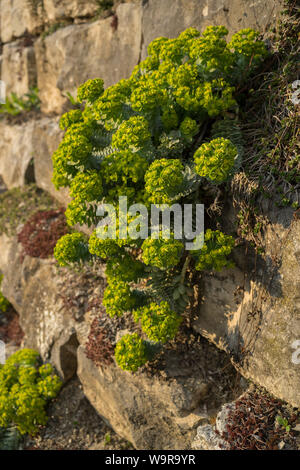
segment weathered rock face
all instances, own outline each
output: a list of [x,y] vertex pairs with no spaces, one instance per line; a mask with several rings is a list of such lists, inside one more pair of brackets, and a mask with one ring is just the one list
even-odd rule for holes
[[105,87],[109,86],[130,75],[134,66],[138,63],[140,55],[141,33],[141,6],[137,4],[120,4],[117,10],[118,20],[118,26],[117,31],[111,26],[111,18],[103,19],[88,24],[74,25],[60,29],[44,39],[40,38],[35,44],[38,72],[38,86],[42,103],[42,110],[46,113],[54,112],[61,113],[67,105],[67,100],[63,93],[67,91],[76,96],[77,87],[88,79],[100,77],[104,79]]
[[120,435],[128,440],[138,449],[187,449],[195,432],[196,425],[208,417],[201,408],[207,394],[208,388],[206,381],[202,377],[176,378],[170,383],[158,378],[149,378],[143,375],[133,375],[123,371],[115,365],[103,369],[97,366],[85,355],[83,347],[78,348],[78,375],[83,385],[85,394],[91,403],[110,426]]
[[16,238],[9,238],[5,235],[1,235],[0,240],[1,252],[5,252],[6,256],[2,255],[0,269],[4,275],[4,279],[2,285],[2,291],[13,305],[20,317],[20,323],[25,335],[24,340],[24,346],[36,349],[40,352],[43,359],[47,359],[51,350],[52,345],[60,338],[62,333],[68,328],[72,328],[72,319],[64,311],[57,287],[57,280],[56,269],[53,260],[42,260],[25,256],[23,262],[21,261],[22,253],[22,246],[18,244]]
[[263,32],[276,23],[276,15],[278,15],[282,7],[282,2],[277,0],[256,0],[252,2],[245,0],[164,0],[149,0],[144,4],[143,15],[143,45],[142,58],[146,57],[148,44],[154,39],[161,36],[172,37],[176,37],[180,32],[189,27],[195,27],[201,31],[210,25],[223,25],[227,27],[230,35],[243,28],[253,28]]
[[44,9],[46,14],[47,20],[50,22],[54,22],[66,18],[86,17],[91,16],[96,14],[99,9],[99,2],[96,0],[88,0],[90,1],[82,0],[43,0]]
[[1,70],[1,79],[5,82],[7,95],[14,91],[19,96],[21,96],[28,92],[30,88],[36,85],[36,69],[34,49],[33,47],[22,47],[19,42],[13,42],[3,46],[3,52]]
[[53,153],[57,148],[62,138],[63,133],[58,124],[59,119],[42,118],[42,119],[36,121],[33,137],[32,145],[33,149],[34,161],[35,179],[38,186],[49,193],[63,205],[66,206],[70,201],[70,197],[67,189],[63,188],[58,191],[55,188],[52,182],[53,171],[52,158]]
[[217,435],[212,425],[206,424],[198,427],[196,436],[192,444],[192,449],[197,450],[211,450],[218,451],[226,449],[226,442]]
[[42,118],[40,120],[38,115],[36,119],[20,124],[13,124],[3,121],[0,122],[0,133],[3,137],[0,143],[0,175],[8,189],[23,186],[27,183],[35,180],[38,187],[48,192],[62,204],[67,205],[70,201],[69,193],[67,189],[56,190],[52,182],[53,167],[52,164],[52,154],[57,148],[62,138],[63,133],[59,127],[58,123],[58,119]]
[[38,32],[43,24],[44,20],[44,14],[41,0],[1,0],[1,39],[3,43],[5,43],[22,36],[26,33],[34,34]]
[[1,79],[7,82],[7,90],[22,94],[26,93],[37,75],[42,103],[42,110],[46,113],[60,113],[68,107],[66,92],[76,95],[76,88],[87,79],[99,77],[104,78],[105,86],[109,86],[130,75],[133,68],[141,59],[146,57],[148,44],[155,38],[161,36],[174,37],[188,27],[193,26],[201,30],[212,24],[216,25],[223,24],[228,28],[231,35],[242,28],[252,27],[263,32],[276,23],[276,18],[282,5],[281,1],[257,0],[249,4],[246,0],[200,0],[163,0],[133,0],[117,6],[116,13],[117,22],[113,22],[111,17],[88,23],[65,25],[95,15],[100,7],[97,0],[86,2],[82,0],[1,0],[1,32],[3,44],[28,34],[37,34],[43,30],[47,32],[52,24],[62,25],[56,32],[35,41],[35,51],[23,45],[11,44],[4,47]]
[[196,436],[191,446],[193,450],[228,450],[229,446],[227,442],[221,437],[227,431],[226,427],[229,413],[235,406],[235,402],[229,403],[223,405],[216,418],[215,426],[208,424],[202,425],[198,427]]
[[276,396],[296,406],[300,407],[300,366],[292,361],[293,343],[300,338],[300,220],[291,218],[292,210],[281,210],[277,209],[267,211],[270,221],[265,233],[266,259],[258,257],[255,264],[254,259],[238,257],[238,267],[216,274],[208,274],[204,279],[202,288],[203,302],[200,308],[199,317],[194,326],[195,330],[208,338],[219,347],[230,353],[238,368],[244,375],[265,388]]
[[33,158],[33,148],[32,144],[35,127],[35,121],[29,121],[29,122],[12,126],[8,123],[4,121],[0,121],[0,132],[1,136],[0,145],[0,174],[2,177],[4,182],[8,189],[16,187],[22,186],[32,178],[32,173],[30,170],[30,164]]
[[69,327],[60,334],[59,338],[55,342],[51,351],[51,362],[55,367],[59,374],[63,379],[64,381],[68,381],[70,379],[76,374],[77,370],[77,349],[79,345],[75,328],[73,327]]

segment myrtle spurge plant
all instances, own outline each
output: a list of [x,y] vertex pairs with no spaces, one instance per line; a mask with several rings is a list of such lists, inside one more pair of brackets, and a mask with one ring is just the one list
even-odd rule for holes
[[[238,120],[239,90],[267,53],[264,43],[258,39],[258,33],[250,29],[243,30],[233,36],[230,42],[226,42],[227,30],[224,26],[210,26],[202,34],[194,28],[189,28],[174,39],[158,38],[149,45],[147,58],[134,68],[131,77],[105,89],[102,79],[90,80],[78,88],[78,98],[82,107],[62,116],[60,125],[66,133],[53,158],[54,171],[53,180],[56,187],[68,186],[73,199],[66,212],[68,225],[83,224],[95,226],[102,220],[96,208],[104,203],[113,205],[117,209],[120,196],[127,196],[129,204],[143,203],[148,209],[151,204],[170,206],[174,204],[202,203],[206,188],[210,205],[233,175],[241,161],[243,151],[242,138]],[[56,260],[63,266],[87,259],[99,258],[107,263],[108,288],[103,298],[109,315],[120,315],[125,311],[133,311],[136,319],[138,315],[143,334],[154,342],[163,343],[174,337],[179,327],[181,316],[189,304],[191,291],[188,281],[190,273],[196,270],[221,269],[231,265],[229,256],[234,244],[233,238],[218,231],[206,231],[204,249],[193,252],[185,250],[185,239],[159,237],[131,239],[128,233],[121,236],[117,219],[117,237],[101,237],[95,229],[87,243],[82,235],[70,234],[59,241],[55,251]],[[116,349],[116,361],[123,369],[134,371],[147,361],[147,343],[135,334],[122,338]],[[169,232],[174,233],[172,225]]]
[[130,287],[128,283],[114,279],[110,279],[109,283],[105,291],[103,300],[103,304],[106,308],[107,313],[112,317],[116,316],[114,315],[120,316],[126,311],[131,310],[136,304],[136,300],[135,296]]
[[238,157],[237,147],[227,139],[221,138],[214,139],[207,144],[202,144],[200,148],[195,152],[194,156],[195,164],[196,164],[195,169],[196,173],[202,177],[216,183],[221,183],[227,180],[234,168],[235,159]]
[[148,169],[145,175],[145,186],[146,194],[149,195],[149,201],[154,204],[171,204],[173,199],[178,195],[179,189],[183,184],[184,178],[184,167],[182,163],[179,159],[170,159],[163,158],[154,161]]
[[30,349],[24,349],[15,353],[9,357],[4,365],[0,365],[0,426],[4,428],[15,426],[21,434],[28,433],[32,435],[38,431],[40,425],[45,425],[47,421],[46,407],[49,401],[57,395],[61,387],[62,383],[58,376],[54,374],[53,367],[49,364],[42,364],[38,352]]
[[145,342],[139,337],[137,333],[132,334],[125,334],[117,344],[115,350],[115,355],[116,361],[120,368],[128,371],[135,372],[148,361],[147,352],[147,348]]
[[138,323],[139,319],[143,330],[151,341],[165,343],[169,340],[174,338],[183,319],[174,311],[170,307],[169,302],[162,302],[159,304],[152,302],[150,304],[139,309],[134,312],[134,318]]
[[229,268],[233,266],[233,261],[228,260],[228,256],[231,252],[234,246],[234,239],[230,236],[223,233],[219,231],[213,231],[208,229],[205,234],[204,240],[204,244],[199,253],[194,255],[197,257],[195,268],[200,271],[203,270],[213,270],[220,271],[225,267]]
[[183,243],[179,240],[169,239],[164,239],[163,234],[157,239],[147,238],[142,245],[142,259],[146,265],[150,265],[158,268],[164,270],[175,266],[179,263],[184,247]]
[[86,238],[83,234],[79,233],[65,234],[58,242],[54,250],[54,255],[57,260],[61,266],[66,266],[73,263],[86,260],[90,256],[86,244]]

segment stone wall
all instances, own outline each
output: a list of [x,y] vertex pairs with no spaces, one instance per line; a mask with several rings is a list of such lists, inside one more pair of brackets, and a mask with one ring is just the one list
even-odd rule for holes
[[[207,273],[202,282],[201,289],[203,300],[200,306],[198,319],[194,323],[194,329],[230,355],[235,365],[245,377],[264,387],[273,394],[297,407],[300,405],[300,367],[292,361],[293,343],[300,338],[300,304],[299,300],[300,284],[300,220],[294,217],[292,208],[281,209],[277,208],[267,201],[263,201],[264,215],[269,221],[264,233],[263,244],[265,248],[264,257],[250,253],[246,256],[240,250],[235,257],[236,267],[219,273]],[[227,223],[235,220],[227,213]]]
[[[21,96],[28,92],[31,87],[38,85],[42,113],[49,115],[49,120],[45,121],[40,115],[28,122],[15,125],[0,122],[0,130],[2,137],[0,144],[0,174],[8,188],[25,184],[27,169],[33,158],[35,165],[35,177],[38,185],[52,194],[56,193],[51,182],[51,155],[57,146],[62,135],[57,126],[57,116],[68,108],[67,91],[75,97],[77,87],[87,79],[101,77],[107,86],[129,76],[134,66],[146,56],[148,44],[157,36],[175,37],[181,31],[190,26],[203,30],[209,24],[223,24],[227,26],[230,35],[244,27],[252,27],[264,32],[276,24],[281,5],[279,0],[258,0],[251,2],[244,0],[140,0],[116,1],[115,15],[106,17],[100,12],[98,0],[0,0],[0,35],[2,44],[0,60],[1,68],[0,79],[6,83],[8,96],[12,91]],[[61,201],[65,200],[66,192],[58,192],[57,196]]]

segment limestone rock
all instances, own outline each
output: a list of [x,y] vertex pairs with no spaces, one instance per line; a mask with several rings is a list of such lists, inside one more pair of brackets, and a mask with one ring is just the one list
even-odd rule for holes
[[103,19],[91,23],[76,25],[72,25],[58,30],[44,39],[40,38],[35,44],[38,75],[38,86],[42,103],[42,110],[46,113],[54,112],[59,113],[66,109],[68,103],[64,93],[69,92],[75,97],[77,87],[88,79],[100,77],[104,79],[105,87],[109,86],[130,75],[134,66],[138,63],[140,56],[141,34],[141,5],[130,3],[121,5],[117,8],[118,26],[116,30],[111,26],[111,18]]
[[4,121],[0,121],[0,132],[3,137],[0,143],[0,175],[8,189],[23,186],[27,183],[35,180],[38,187],[48,192],[62,204],[66,206],[70,201],[68,190],[63,188],[58,191],[54,188],[52,181],[53,166],[52,165],[52,155],[58,146],[62,138],[63,133],[58,126],[58,119],[44,118],[40,119],[38,114],[36,118],[21,124],[10,124]]
[[205,274],[201,287],[203,298],[198,319],[194,325],[195,330],[205,336],[219,347],[228,352],[239,371],[247,378],[266,388],[271,393],[295,406],[300,407],[300,390],[297,385],[300,381],[300,366],[292,361],[294,351],[293,345],[300,337],[300,219],[292,216],[292,209],[281,210],[269,208],[268,213],[269,223],[265,230],[264,245],[267,249],[265,258],[258,256],[255,264],[252,256],[244,257],[239,253],[236,268],[218,273]]
[[18,41],[3,45],[3,51],[1,71],[1,79],[6,83],[6,95],[8,96],[11,92],[15,92],[19,96],[21,96],[28,92],[31,87],[35,86],[36,82],[36,69],[34,49],[33,47],[22,47]]
[[44,21],[44,14],[42,2],[41,0],[1,0],[1,41],[4,43],[12,41],[15,38],[22,37],[25,33],[36,34],[41,28]]
[[204,400],[208,391],[207,382],[199,376],[195,377],[177,378],[168,382],[156,377],[148,377],[143,374],[131,374],[120,369],[116,364],[105,368],[98,367],[86,356],[82,345],[78,349],[78,374],[86,396],[104,420],[121,436],[128,440],[138,449],[188,449],[195,432],[195,428],[205,418],[201,412],[199,406]]
[[64,330],[58,339],[55,343],[51,351],[51,362],[55,367],[62,379],[66,382],[73,377],[77,370],[77,349],[79,344],[77,339],[76,332],[74,328],[69,328]]
[[[9,263],[0,266],[2,272],[4,276],[2,284],[2,292],[9,300],[19,314],[20,324],[24,332],[24,346],[38,350],[44,360],[48,358],[51,349],[56,340],[60,338],[63,331],[72,327],[73,319],[65,313],[62,304],[56,284],[57,278],[55,265],[52,259],[46,260],[42,260],[25,256],[23,263],[20,260],[22,253],[22,246],[18,244],[16,238],[10,239],[8,255]],[[0,251],[7,250],[8,246],[3,245]],[[1,236],[0,241],[6,242]]]
[[32,144],[34,156],[34,164],[35,178],[37,186],[51,194],[56,199],[65,207],[70,201],[70,197],[67,189],[63,188],[56,190],[52,182],[53,171],[52,158],[52,154],[57,148],[62,138],[63,134],[62,130],[59,127],[57,118],[46,118],[46,117],[39,120],[36,120]]
[[213,427],[214,426],[208,425],[199,426],[197,430],[197,434],[191,446],[195,450],[214,450],[218,451],[226,449],[226,442],[221,438],[217,435]]
[[255,0],[252,2],[245,0],[184,0],[186,1],[178,0],[150,0],[143,6],[143,34],[144,42],[142,54],[142,58],[146,57],[148,44],[157,37],[164,36],[172,38],[177,36],[180,32],[189,27],[195,27],[201,31],[210,25],[223,25],[228,28],[230,35],[243,28],[253,28],[263,32],[267,30],[269,26],[276,24],[276,17],[282,8],[282,1],[272,0]]
[[198,427],[196,436],[194,440],[191,445],[192,449],[199,450],[228,450],[228,443],[221,437],[226,431],[226,429],[229,412],[235,408],[235,402],[231,402],[223,405],[216,418],[216,422],[214,426],[209,424],[205,425],[202,425]]
[[99,9],[99,2],[96,0],[88,0],[90,1],[82,0],[43,0],[44,10],[45,10],[48,22],[56,22],[62,19],[68,18],[85,17],[91,16],[96,14]]
[[0,120],[0,132],[1,136],[0,147],[0,174],[4,182],[8,189],[15,187],[22,186],[27,182],[31,182],[32,174],[30,167],[33,157],[33,148],[32,144],[35,127],[35,121],[30,121],[26,123],[11,125],[5,121]]

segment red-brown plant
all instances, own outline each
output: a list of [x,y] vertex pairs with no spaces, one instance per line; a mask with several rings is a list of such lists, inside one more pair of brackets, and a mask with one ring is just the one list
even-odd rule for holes
[[45,259],[53,255],[54,248],[57,242],[63,235],[67,234],[69,230],[65,220],[64,209],[62,208],[57,210],[41,211],[36,213],[26,222],[18,236],[18,242],[22,244],[24,251],[24,255]]

